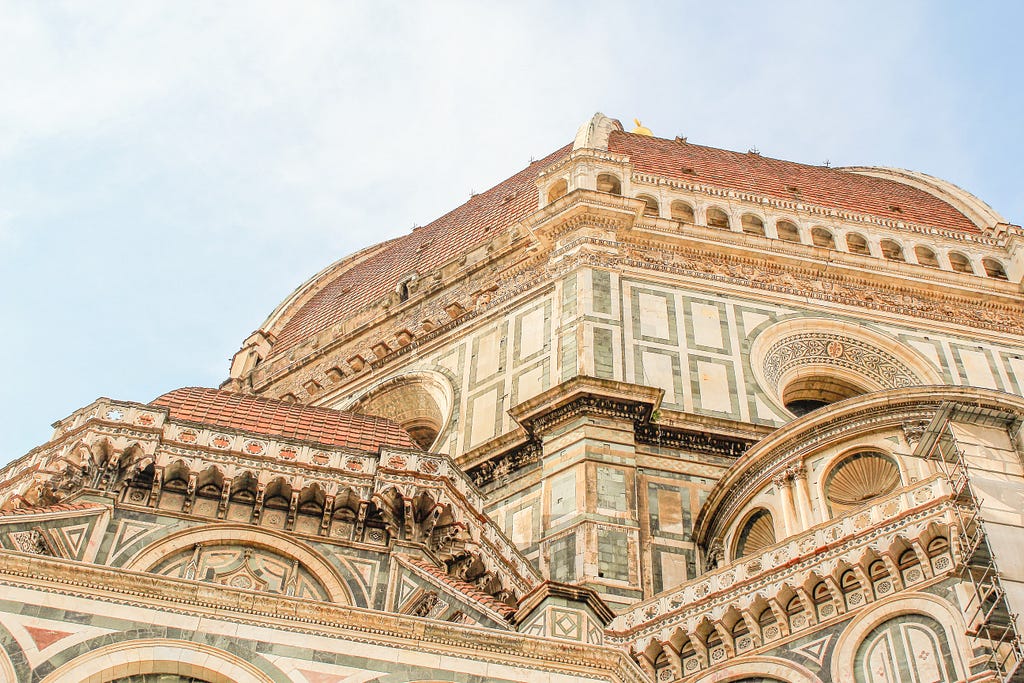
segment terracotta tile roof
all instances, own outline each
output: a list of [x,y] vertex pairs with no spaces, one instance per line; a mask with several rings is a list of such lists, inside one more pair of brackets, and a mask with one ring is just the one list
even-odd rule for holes
[[799,189],[799,200],[807,204],[837,208],[887,219],[913,222],[935,227],[977,233],[978,229],[967,217],[942,200],[928,193],[892,180],[861,175],[841,170],[774,159],[751,153],[740,153],[670,140],[614,131],[609,138],[609,151],[629,155],[636,171],[696,183],[792,200],[796,197],[790,188]]
[[[975,233],[979,231],[967,217],[937,197],[899,182],[838,170],[616,131],[609,138],[609,151],[629,155],[636,171],[723,188],[793,200],[796,196],[790,188],[798,189],[801,202],[892,219]],[[433,222],[397,239],[358,265],[342,272],[300,307],[278,331],[269,357],[276,357],[356,311],[374,303],[395,289],[400,279],[415,271],[430,271],[536,211],[539,192],[534,183],[540,171],[567,156],[572,146],[565,146]]]
[[397,424],[387,419],[286,402],[227,391],[198,387],[186,387],[172,391],[157,398],[150,405],[167,407],[171,418],[231,428],[273,436],[279,436],[372,452],[377,452],[381,446],[418,448],[407,433]]
[[58,504],[47,506],[18,508],[14,509],[0,511],[0,516],[9,516],[39,514],[86,510],[107,507],[101,504],[89,502]]
[[536,210],[539,195],[535,183],[540,171],[567,155],[572,146],[566,146],[545,158],[531,164],[522,171],[489,190],[475,196],[466,203],[434,221],[394,240],[390,246],[340,275],[316,294],[296,312],[278,332],[270,357],[276,356],[336,323],[346,315],[377,301],[396,288],[400,279],[416,270],[422,273],[437,267],[462,254],[474,245],[499,234],[505,228],[521,220]]
[[494,611],[506,617],[515,613],[517,608],[500,601],[478,589],[471,584],[451,576],[443,569],[425,560],[407,555],[402,555],[405,561],[429,574],[443,583]]

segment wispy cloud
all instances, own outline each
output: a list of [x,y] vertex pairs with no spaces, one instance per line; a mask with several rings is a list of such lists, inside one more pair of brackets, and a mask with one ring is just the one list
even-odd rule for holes
[[573,138],[576,126],[598,109],[629,122],[636,115],[657,133],[804,161],[900,165],[949,176],[1019,221],[1024,215],[1015,160],[1021,157],[1019,69],[1009,68],[1016,6],[980,5],[988,23],[933,3],[668,3],[626,8],[621,3],[311,2],[296,3],[0,3],[0,289],[0,316],[11,328],[0,339],[0,357],[17,358],[0,405],[11,458],[47,437],[47,423],[102,393],[141,400],[179,384],[217,384],[236,345],[294,286],[338,256],[430,220]]

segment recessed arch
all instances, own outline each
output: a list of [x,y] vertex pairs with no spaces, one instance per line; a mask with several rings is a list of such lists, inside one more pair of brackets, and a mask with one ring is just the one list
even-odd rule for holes
[[164,560],[199,544],[205,547],[224,546],[234,544],[269,550],[278,555],[298,562],[322,587],[331,602],[346,605],[356,604],[344,579],[336,569],[316,551],[290,536],[270,529],[243,524],[216,524],[185,529],[167,536],[148,545],[123,565],[124,569],[148,572],[155,570]]
[[728,214],[723,210],[717,207],[712,207],[707,209],[705,218],[707,226],[710,227],[720,229],[730,229],[730,220]]
[[213,683],[273,683],[273,679],[254,665],[229,652],[196,642],[170,639],[145,639],[127,641],[103,646],[68,661],[45,677],[40,683],[96,683],[113,680],[128,673],[130,666],[133,673],[148,674],[155,673],[177,674],[201,679]]
[[858,233],[848,233],[846,236],[847,249],[850,253],[860,255],[870,256],[871,254],[867,239],[862,235]]
[[974,269],[969,258],[960,252],[952,251],[947,254],[950,264],[953,271],[961,273],[974,274]]
[[914,250],[918,263],[923,266],[934,268],[939,268],[940,266],[937,256],[934,250],[924,245],[917,245]]
[[884,258],[888,260],[902,262],[906,261],[902,246],[896,241],[888,239],[883,239],[880,243],[880,247]]
[[608,173],[602,173],[597,176],[596,188],[599,192],[603,192],[618,195],[622,195],[622,188],[621,181],[616,175]]
[[775,323],[754,331],[755,336],[750,348],[749,361],[754,378],[776,405],[793,414],[801,414],[834,402],[878,390],[930,384],[942,384],[943,380],[931,363],[914,350],[898,341],[864,326],[853,326],[839,320],[813,317],[798,317]]
[[823,477],[823,489],[825,499],[833,516],[847,512],[893,491],[901,485],[901,476],[899,466],[892,457],[875,449],[864,449],[842,456],[828,468]]
[[564,179],[559,179],[550,186],[547,197],[547,202],[551,203],[566,195],[568,191],[568,182]]
[[759,236],[765,236],[764,220],[755,214],[748,213],[741,216],[741,228],[744,233]]
[[802,242],[798,226],[791,221],[779,220],[776,224],[776,233],[779,239],[788,242],[798,243]]
[[710,668],[692,682],[695,683],[742,683],[752,681],[762,681],[768,683],[822,683],[809,669],[788,660],[767,656],[752,656],[726,662]]
[[773,518],[770,511],[765,508],[759,508],[749,513],[739,528],[732,557],[736,559],[755,554],[772,545],[776,542],[776,537]]
[[987,257],[982,260],[982,264],[987,276],[991,278],[1006,281],[1008,278],[1006,271],[1002,263],[994,258]]
[[651,217],[658,217],[660,214],[660,209],[658,201],[655,197],[645,194],[640,194],[636,198],[644,202],[645,206],[644,205],[643,215]]
[[941,598],[925,593],[902,593],[878,600],[857,615],[840,634],[834,649],[832,659],[831,679],[837,683],[858,683],[855,673],[855,660],[857,652],[864,640],[875,628],[896,617],[917,614],[929,617],[942,626],[947,637],[958,676],[963,676],[966,669],[959,653],[972,651],[966,636],[966,627],[962,615],[950,604]]
[[671,203],[670,208],[670,214],[672,219],[692,224],[695,223],[695,213],[692,205],[684,201],[676,200]]
[[813,244],[818,247],[831,249],[835,249],[836,245],[834,237],[831,231],[823,227],[817,226],[812,229],[811,234]]
[[388,418],[404,428],[422,450],[431,450],[447,428],[454,403],[454,392],[447,378],[435,372],[420,371],[399,375],[385,380],[370,387],[344,409],[352,412]]

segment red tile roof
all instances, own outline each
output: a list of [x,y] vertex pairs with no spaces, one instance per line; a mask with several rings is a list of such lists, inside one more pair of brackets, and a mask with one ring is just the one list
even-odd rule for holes
[[292,403],[215,389],[198,387],[187,387],[174,390],[155,399],[150,405],[167,407],[171,418],[231,428],[273,436],[279,436],[372,452],[377,452],[381,446],[405,448],[418,448],[407,433],[397,424],[387,419]]
[[[609,151],[630,156],[635,171],[697,183],[789,200],[796,198],[806,204],[837,208],[887,219],[913,222],[935,227],[977,233],[978,229],[967,217],[942,200],[926,192],[892,180],[862,175],[841,170],[774,159],[751,153],[740,153],[687,143],[614,131],[609,138]],[[798,196],[790,188],[799,190]]]
[[403,555],[403,559],[412,565],[426,572],[443,583],[496,612],[507,617],[515,613],[517,608],[500,601],[463,580],[453,577],[442,568],[436,566],[431,562],[411,556]]
[[567,155],[572,146],[566,146],[545,158],[531,164],[522,171],[429,224],[393,241],[390,246],[361,263],[355,268],[345,271],[313,296],[287,322],[276,334],[277,338],[271,352],[271,357],[277,356],[312,336],[326,329],[351,313],[377,301],[395,289],[400,279],[416,271],[423,273],[442,265],[483,241],[495,237],[504,229],[534,212],[538,203],[538,191],[535,183],[539,172]]
[[[968,232],[979,232],[975,225],[956,209],[931,194],[895,181],[832,169],[616,131],[610,135],[609,150],[629,156],[636,171],[734,190],[792,200],[798,198],[803,203]],[[299,308],[276,333],[277,338],[269,356],[276,357],[331,326],[344,317],[379,300],[395,289],[399,280],[415,271],[426,272],[462,254],[537,210],[538,194],[535,182],[540,171],[567,156],[572,147],[567,145],[433,222],[399,238],[354,267],[343,271]]]

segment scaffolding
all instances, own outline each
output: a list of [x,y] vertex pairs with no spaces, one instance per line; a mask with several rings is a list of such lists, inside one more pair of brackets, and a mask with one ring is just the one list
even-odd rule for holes
[[954,512],[959,530],[960,549],[957,560],[957,571],[961,579],[970,586],[970,595],[964,608],[969,637],[975,653],[983,653],[988,659],[988,667],[1004,683],[1024,683],[1024,649],[1017,626],[1017,615],[1011,612],[983,519],[981,504],[973,489],[966,459],[947,418],[929,451],[928,458],[937,462],[952,491]]

